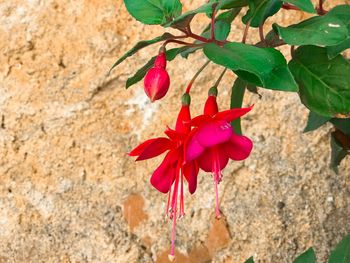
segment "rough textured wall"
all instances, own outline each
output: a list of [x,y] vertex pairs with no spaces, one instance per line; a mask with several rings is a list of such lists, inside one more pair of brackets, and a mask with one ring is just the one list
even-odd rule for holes
[[[150,174],[160,159],[135,164],[125,153],[144,139],[161,135],[166,124],[173,125],[179,106],[179,98],[189,80],[205,60],[200,54],[193,56],[190,61],[178,58],[168,65],[173,83],[166,99],[150,105],[144,94],[140,83],[128,90],[124,89],[126,78],[156,53],[157,47],[147,48],[121,65],[108,77],[106,73],[115,59],[141,39],[154,37],[163,31],[157,26],[144,27],[129,16],[121,0],[30,0],[0,1],[0,238],[0,262],[166,262],[170,241],[170,222],[163,219],[166,197],[154,190],[149,183]],[[177,252],[178,262],[240,262],[252,255],[261,262],[291,262],[295,256],[310,246],[315,246],[319,262],[324,262],[331,247],[350,231],[350,170],[349,159],[344,160],[338,176],[328,169],[330,125],[310,134],[301,134],[308,112],[300,103],[296,94],[261,90],[262,99],[248,94],[245,104],[255,103],[255,108],[243,122],[244,132],[254,140],[255,148],[250,158],[243,162],[232,163],[224,170],[224,179],[221,185],[221,208],[226,218],[220,221],[213,220],[214,194],[210,175],[202,173],[199,177],[199,186],[195,196],[186,195],[186,217],[178,222]],[[215,80],[214,74],[219,72],[219,68],[211,65],[199,79],[193,89],[193,112],[199,113],[206,95],[206,91]],[[229,105],[228,97],[233,75],[228,73],[220,89],[220,99],[222,107]],[[292,17],[302,19],[302,14],[293,11],[280,13],[278,22],[287,25]],[[230,39],[240,40],[243,27],[236,25]],[[202,15],[194,29],[199,31],[207,21]],[[184,9],[196,6],[205,1],[188,1]],[[328,1],[331,5],[346,1]],[[249,32],[256,36],[256,29]]]

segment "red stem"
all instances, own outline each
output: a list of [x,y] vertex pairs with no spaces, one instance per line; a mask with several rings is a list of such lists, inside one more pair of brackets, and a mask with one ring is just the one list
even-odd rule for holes
[[210,62],[210,60],[208,60],[197,72],[189,83],[186,89],[186,92],[188,95],[194,82],[199,75]]
[[300,11],[302,10],[297,7],[288,3],[283,3],[282,8],[288,10],[296,10]]
[[259,34],[261,42],[265,43],[265,41],[263,29],[263,25],[262,23],[259,27]]
[[245,30],[244,28],[244,33],[242,39],[242,43],[245,43],[246,42],[247,34],[248,36],[248,31],[250,26],[251,20],[249,20],[246,25]]

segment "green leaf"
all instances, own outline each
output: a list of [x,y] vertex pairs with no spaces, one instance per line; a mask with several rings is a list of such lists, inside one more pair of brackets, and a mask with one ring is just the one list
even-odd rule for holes
[[326,123],[330,120],[331,120],[331,117],[327,117],[318,115],[318,114],[311,111],[310,112],[308,118],[306,127],[305,127],[303,132],[307,132],[312,131],[317,129]]
[[292,25],[288,27],[281,27],[274,23],[273,27],[287,44],[294,45],[310,45],[331,46],[338,45],[347,40],[350,36],[350,6],[346,6],[338,6],[334,8],[325,15],[321,16],[316,16],[306,20],[298,24]]
[[[210,4],[205,4],[198,8],[187,12],[177,17],[172,21],[169,22],[165,24],[162,25],[165,27],[170,27],[182,29],[185,29],[189,24],[192,20],[195,15],[201,13],[206,13],[211,12],[213,3],[208,3]],[[130,1],[134,1],[136,0],[132,0]]]
[[[131,77],[127,79],[126,86],[126,88],[128,88],[138,82],[143,79],[149,69],[153,67],[156,56],[150,60],[142,67]],[[180,47],[182,48],[177,48],[171,49],[166,51],[166,56],[168,61],[172,61],[175,57],[183,51],[187,49],[189,47]]]
[[312,46],[301,46],[294,53],[293,58],[289,63],[289,67],[299,85],[299,93],[302,103],[313,112],[323,116],[331,116],[333,117],[339,114],[347,115],[350,114],[350,62],[340,55],[330,60],[328,58],[326,49],[324,48]]
[[247,6],[249,1],[247,0],[220,0],[218,5],[217,8],[218,9],[228,9],[242,7]]
[[254,263],[254,261],[253,257],[251,257],[244,262],[246,263]]
[[[241,108],[244,95],[247,84],[247,83],[239,78],[237,78],[234,83],[232,88],[231,95],[231,101],[230,108]],[[234,129],[235,133],[242,135],[241,124],[241,118],[240,118],[233,120],[232,123],[231,123]]]
[[137,20],[145,24],[162,24],[173,20],[173,18],[180,15],[182,7],[181,2],[178,0],[123,0],[129,13]]
[[133,48],[128,51],[119,59],[114,63],[109,72],[110,72],[117,66],[127,58],[133,55],[141,49],[148,46],[158,42],[173,38],[174,37],[172,34],[168,33],[164,33],[163,35],[150,40],[144,40],[137,43]]
[[298,88],[288,68],[285,60],[282,54],[278,51],[272,48],[260,48],[241,43],[234,43],[225,44],[223,48],[214,44],[206,44],[204,47],[204,53],[213,62],[233,70],[240,78],[253,84],[259,86],[269,89],[287,91],[297,91]]
[[314,248],[310,248],[304,252],[296,258],[293,262],[294,263],[316,263],[316,258],[315,253],[313,249]]
[[344,133],[350,136],[350,119],[344,119],[333,118],[330,122],[338,129]]
[[329,263],[349,263],[350,261],[350,235],[347,235],[336,247],[331,253],[329,260]]
[[[216,39],[221,40],[221,41],[226,40],[230,32],[231,28],[231,24],[235,17],[237,16],[241,9],[240,8],[236,8],[222,13],[216,18],[215,27],[215,35]],[[192,47],[181,53],[181,57],[188,58],[188,55],[191,54],[200,49],[202,49],[202,47]],[[210,32],[211,28],[209,24],[204,30],[201,35],[202,36],[207,38],[210,37]],[[197,41],[193,42],[196,44],[202,43],[203,42]]]
[[347,38],[347,39],[337,45],[333,46],[331,46],[327,47],[327,53],[329,58],[333,58],[340,53],[349,48],[350,48],[350,38]]
[[[334,135],[334,133],[332,133],[331,136],[331,161],[330,166],[336,173],[340,172],[338,171],[338,167],[343,159],[346,157],[347,153],[346,149],[345,149],[341,146],[337,140]],[[329,262],[332,263],[347,262],[345,261],[339,261],[333,260],[332,262],[330,258]],[[333,258],[338,258],[335,256],[333,256]],[[331,257],[332,259],[332,254]]]
[[174,17],[178,17],[177,16],[181,15],[182,9],[182,5],[180,1],[178,0],[161,0],[164,12],[166,17],[170,17],[168,18],[170,19]]
[[249,9],[246,14],[242,19],[243,23],[247,24],[250,20],[250,26],[255,27],[259,27],[268,17],[273,15],[279,11],[279,10],[282,6],[282,1],[278,0],[253,0],[249,1]]
[[293,5],[306,12],[311,13],[316,13],[315,9],[312,2],[309,0],[283,0],[284,2],[289,3]]

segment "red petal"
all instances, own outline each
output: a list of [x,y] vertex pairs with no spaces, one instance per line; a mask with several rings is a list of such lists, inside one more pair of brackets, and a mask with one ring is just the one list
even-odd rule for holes
[[216,121],[212,121],[203,125],[199,127],[197,132],[194,136],[203,147],[211,147],[227,141],[231,138],[233,132],[232,127],[228,122],[222,120],[218,120]]
[[149,139],[151,140],[147,140],[140,144],[127,154],[130,156],[136,156],[140,155],[145,148],[155,140],[157,139]]
[[159,191],[163,193],[167,193],[169,190],[174,181],[176,175],[177,155],[177,151],[169,151],[169,152],[165,157],[161,164],[159,166],[153,173],[150,180],[151,184]]
[[170,138],[170,139],[174,141],[178,141],[183,139],[183,134],[181,134],[178,132],[168,127],[167,130],[166,129],[164,133]]
[[198,130],[198,128],[196,128],[190,132],[184,144],[184,155],[185,162],[189,162],[195,159],[199,156],[204,152],[205,148],[200,144],[195,136]]
[[138,161],[147,159],[152,158],[161,154],[165,151],[171,148],[172,145],[170,140],[168,138],[162,137],[158,137],[160,138],[156,138],[148,140],[138,146],[129,153],[130,156],[139,156],[136,160]]
[[229,157],[230,159],[238,161],[243,160],[247,158],[250,154],[252,150],[253,146],[253,144],[251,140],[247,137],[238,135],[237,134],[233,134],[230,140],[230,142],[226,143],[225,146],[224,146]]
[[200,115],[192,119],[189,123],[190,126],[194,126],[197,127],[207,122],[212,120],[212,118],[210,116],[206,115]]
[[[200,168],[206,172],[214,172],[214,168],[215,156],[213,153],[212,149],[207,149],[198,159],[198,161]],[[229,159],[226,153],[225,152],[220,145],[218,148],[217,146],[218,151],[217,156],[219,158],[220,170],[223,170],[226,166],[228,162]]]
[[183,172],[186,179],[188,183],[188,189],[191,194],[192,194],[196,191],[197,183],[197,178],[199,170],[199,166],[198,166],[197,162],[193,161],[183,166]]
[[215,115],[214,118],[215,119],[220,120],[224,120],[228,122],[232,122],[231,121],[240,117],[244,115],[252,109],[254,105],[251,106],[247,108],[237,108],[220,112]]

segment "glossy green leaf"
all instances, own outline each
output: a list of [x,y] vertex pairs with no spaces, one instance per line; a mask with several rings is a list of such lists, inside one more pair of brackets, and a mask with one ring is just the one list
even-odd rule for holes
[[179,16],[181,13],[182,6],[180,0],[123,0],[129,13],[137,20],[145,24],[162,24],[173,20],[173,18]]
[[217,64],[221,65],[234,71],[240,78],[253,84],[259,86],[269,89],[287,91],[297,91],[298,88],[288,68],[284,57],[280,52],[272,48],[260,48],[236,42],[225,44],[223,48],[214,44],[206,44],[204,47],[204,53],[210,60]]
[[306,127],[305,127],[303,132],[307,132],[315,130],[327,123],[330,119],[331,121],[331,117],[327,117],[318,115],[318,114],[311,111],[310,110],[309,114]]
[[347,235],[336,247],[331,253],[329,260],[329,263],[349,263],[350,261],[350,235]]
[[340,55],[331,60],[328,59],[327,52],[325,48],[313,46],[301,46],[294,53],[293,59],[289,62],[289,67],[299,85],[299,94],[303,104],[312,111],[320,115],[333,117],[339,114],[347,115],[350,114],[350,62]]
[[127,58],[133,55],[141,49],[148,46],[158,42],[173,38],[171,37],[175,37],[172,34],[168,33],[164,33],[163,35],[150,40],[146,40],[138,42],[133,48],[128,51],[119,59],[114,63],[110,70],[110,72],[117,66]]
[[[231,92],[231,99],[230,108],[241,108],[245,91],[247,84],[244,80],[242,80],[239,78],[237,78],[234,83]],[[236,134],[242,135],[241,124],[241,118],[238,118],[232,121],[232,125]]]
[[310,248],[304,252],[296,258],[293,262],[294,263],[316,263],[316,256],[314,251],[313,248]]
[[182,11],[182,5],[180,1],[178,0],[161,0],[161,1],[165,16],[171,19],[174,17],[180,16]]
[[[226,40],[230,32],[231,28],[231,24],[240,11],[242,9],[238,8],[236,8],[222,13],[216,18],[215,27],[215,35],[216,39],[221,40],[221,41]],[[188,55],[191,54],[200,49],[202,49],[202,47],[191,47],[181,53],[181,57],[188,58]],[[210,23],[204,30],[201,35],[202,36],[207,38],[210,37]],[[196,44],[202,43],[203,42],[197,41],[193,42]]]
[[254,263],[254,261],[253,257],[251,257],[244,262],[246,263]]
[[[154,57],[150,60],[142,67],[131,77],[127,79],[126,86],[126,88],[128,88],[138,82],[143,79],[149,69],[153,67],[154,63],[156,57]],[[183,51],[187,49],[189,47],[180,47],[182,48],[177,48],[171,49],[166,51],[166,56],[168,61],[172,61],[175,57]]]
[[[347,152],[341,145],[337,140],[335,137],[335,133],[333,132],[331,135],[331,160],[330,167],[335,173],[339,173],[338,167],[343,159],[347,156],[348,153]],[[333,256],[334,260],[332,262],[331,260],[333,252],[332,253],[329,262],[332,263],[337,263],[339,262],[335,260],[339,258],[338,257],[337,254]],[[347,262],[345,261],[338,261],[341,262]]]
[[259,27],[268,17],[273,15],[278,12],[282,5],[283,4],[281,0],[252,0],[250,1],[249,2],[249,8],[246,14],[242,19],[243,23],[247,24],[250,20],[250,26],[255,27]]
[[248,0],[220,0],[218,5],[217,8],[218,9],[228,9],[242,7],[247,6],[249,2]]
[[329,121],[334,125],[334,126],[345,134],[349,135],[350,137],[350,119],[342,119],[334,118]]
[[276,31],[285,42],[291,45],[309,45],[332,46],[340,44],[345,41],[350,37],[350,6],[338,6],[329,11],[326,15],[320,16],[316,16],[306,20],[298,24],[292,25],[288,27],[282,27],[275,24],[273,26]]
[[165,27],[170,27],[184,29],[187,27],[192,20],[195,15],[201,13],[206,13],[211,12],[213,3],[208,3],[210,4],[205,4],[198,8],[187,12],[177,17],[173,20],[165,24],[162,25]]
[[342,52],[347,49],[350,48],[350,38],[347,38],[347,39],[340,43],[340,44],[333,46],[331,46],[327,47],[327,53],[329,58],[334,58],[334,57]]
[[311,13],[316,13],[315,9],[312,2],[309,0],[282,0],[285,2],[293,5],[306,12]]

